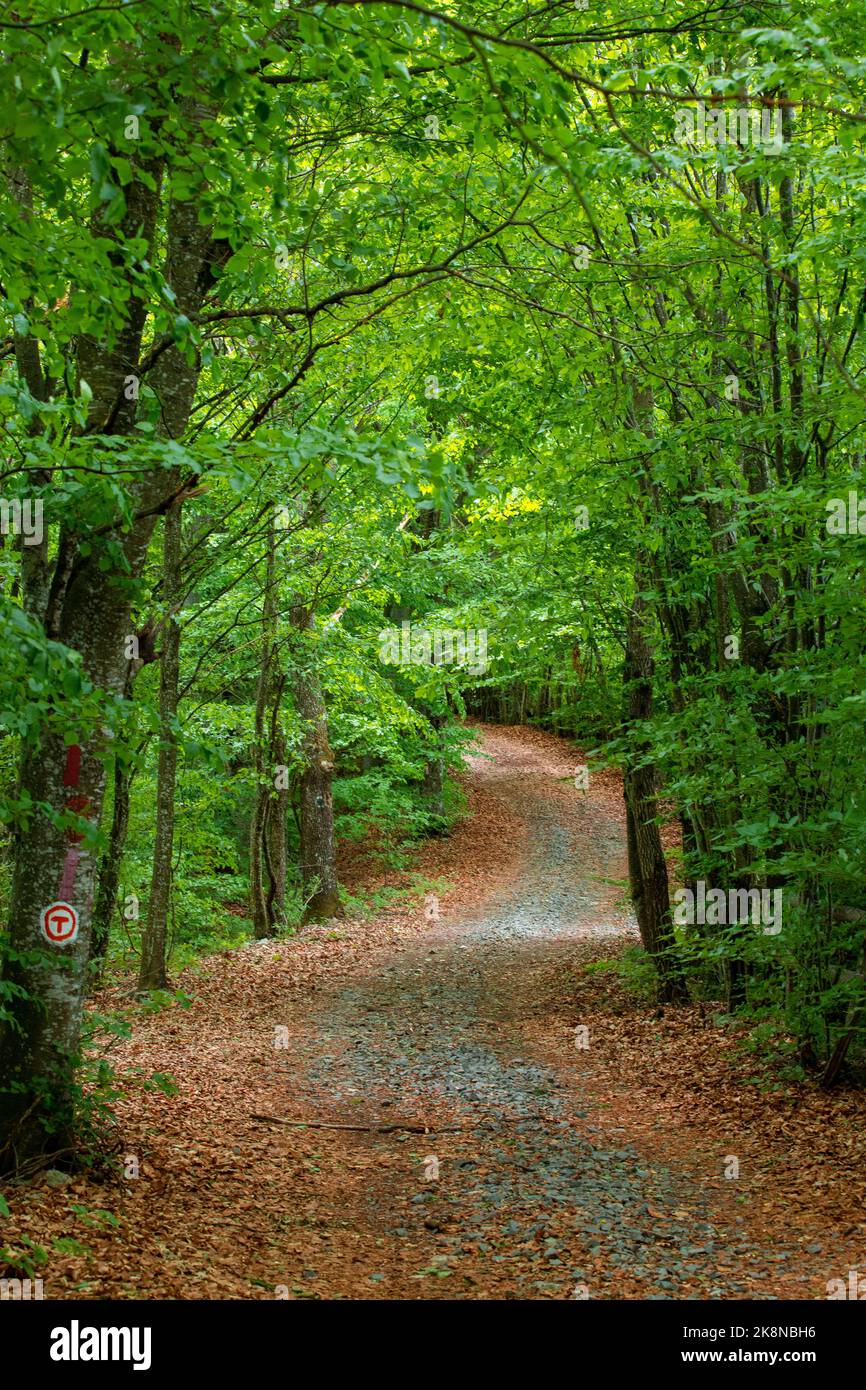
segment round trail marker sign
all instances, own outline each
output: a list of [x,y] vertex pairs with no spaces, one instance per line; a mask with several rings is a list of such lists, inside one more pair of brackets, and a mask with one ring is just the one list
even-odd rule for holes
[[76,909],[66,902],[58,901],[50,905],[42,911],[40,919],[43,935],[52,944],[66,944],[75,940],[78,934],[79,921]]

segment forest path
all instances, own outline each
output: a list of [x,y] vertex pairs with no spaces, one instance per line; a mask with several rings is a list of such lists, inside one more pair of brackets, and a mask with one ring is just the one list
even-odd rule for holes
[[[379,910],[373,920],[324,923],[283,942],[257,942],[205,960],[177,982],[192,1001],[135,1017],[133,1037],[111,1053],[116,1067],[169,1073],[180,1088],[172,1099],[136,1088],[116,1105],[124,1154],[137,1160],[139,1177],[106,1186],[80,1174],[68,1185],[23,1188],[3,1237],[37,1239],[50,1253],[44,1272],[47,1298],[580,1298],[825,1297],[826,1279],[865,1265],[866,1238],[853,1137],[863,1131],[863,1098],[753,1086],[749,1068],[701,1005],[663,1012],[629,991],[606,968],[638,934],[622,900],[625,872],[622,791],[615,773],[593,773],[588,794],[573,785],[580,754],[567,742],[530,729],[482,727],[466,781],[473,812],[448,837],[419,847],[417,865],[428,880],[447,877],[438,921],[426,921],[419,896]],[[726,1154],[743,1164],[739,1181],[724,1180]],[[106,990],[100,1008],[124,1002],[120,992]]]
[[[373,1267],[344,1270],[340,1282],[348,1296],[525,1298],[746,1296],[743,1266],[769,1279],[768,1261],[791,1259],[795,1251],[757,1249],[739,1228],[744,1220],[727,1211],[728,1230],[691,1176],[645,1156],[585,1092],[580,1078],[592,1046],[592,1029],[579,1048],[575,1027],[561,1029],[562,1055],[553,1062],[534,1046],[525,1025],[543,1013],[551,983],[604,955],[603,945],[638,939],[636,924],[620,903],[626,872],[623,815],[618,786],[603,776],[587,795],[574,787],[575,755],[566,744],[521,730],[487,728],[482,753],[469,760],[470,781],[503,803],[524,828],[521,871],[506,888],[486,895],[479,907],[443,917],[378,963],[319,993],[293,1018],[291,1047],[266,1112],[334,1124],[385,1126],[401,1120],[429,1125],[431,1134],[344,1132],[337,1140],[353,1156],[353,1175],[340,1198],[351,1207],[353,1227],[373,1235],[377,1249]],[[296,1296],[333,1293],[309,1256],[279,1279]],[[273,1142],[291,1149],[296,1132],[274,1129]]]

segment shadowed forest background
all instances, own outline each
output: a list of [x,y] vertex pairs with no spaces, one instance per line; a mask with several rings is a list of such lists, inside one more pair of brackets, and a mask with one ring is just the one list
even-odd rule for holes
[[[102,1193],[100,1234],[111,1235],[113,1193],[140,1177],[129,1107],[145,1106],[154,1132],[208,1090],[195,1051],[216,1046],[195,1008],[226,1018],[259,1001],[265,1049],[288,1048],[271,990],[327,988],[329,971],[388,968],[378,932],[391,912],[420,948],[453,906],[469,926],[485,922],[490,1007],[444,964],[445,1020],[495,1019],[496,979],[512,972],[516,1017],[558,1019],[572,1055],[580,1050],[585,989],[620,1040],[608,1057],[654,1105],[647,1048],[673,1089],[694,1083],[698,1123],[730,1086],[755,1144],[783,1105],[816,1215],[863,1241],[859,1188],[820,1206],[861,1129],[866,1072],[864,315],[866,311],[866,20],[837,0],[502,4],[141,0],[83,6],[36,0],[0,15],[0,430],[0,802],[0,1175],[0,1272],[35,1278],[61,1256],[72,1261],[65,1288],[106,1296],[58,1214],[18,1211],[25,1181]],[[440,1117],[444,1134],[465,1104],[503,1104],[502,1079],[479,1064]],[[578,921],[589,951],[539,947],[525,973],[509,937],[566,941]],[[340,1186],[299,1118],[286,1143]],[[656,1268],[661,1297],[680,1297],[691,1276]],[[756,1286],[708,1276],[710,1296],[746,1297]],[[365,1093],[362,1049],[337,1099]],[[380,978],[367,1011],[403,1009]],[[524,802],[498,776],[529,778]],[[561,1296],[541,1280],[519,1296]],[[820,1134],[828,1171],[809,1167]],[[263,1266],[257,1287],[284,1286]],[[433,1050],[429,1076],[451,1065]]]

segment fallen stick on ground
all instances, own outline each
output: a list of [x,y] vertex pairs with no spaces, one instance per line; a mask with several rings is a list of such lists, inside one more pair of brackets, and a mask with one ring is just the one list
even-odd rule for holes
[[438,1129],[433,1127],[409,1122],[383,1125],[348,1124],[284,1119],[267,1115],[252,1114],[250,1118],[257,1121],[274,1123],[286,1126],[361,1132],[388,1133],[401,1130],[419,1134],[457,1132],[466,1127],[462,1126],[451,1126]]
[[459,1132],[476,1129],[495,1129],[498,1124],[520,1123],[526,1121],[554,1124],[565,1123],[561,1118],[546,1116],[501,1116],[494,1122],[480,1122],[463,1125],[437,1127],[408,1122],[398,1122],[382,1125],[337,1123],[306,1120],[293,1120],[267,1115],[253,1114],[249,1117],[256,1121],[272,1123],[290,1127],[312,1128],[359,1132],[390,1133],[398,1130],[421,1134],[438,1134]]

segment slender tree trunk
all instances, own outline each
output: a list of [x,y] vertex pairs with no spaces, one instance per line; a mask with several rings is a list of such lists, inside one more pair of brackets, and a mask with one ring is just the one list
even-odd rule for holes
[[122,860],[128,825],[130,798],[130,770],[115,756],[112,820],[107,847],[99,865],[96,895],[93,914],[91,975],[94,987],[101,979],[110,936],[111,923],[117,906]]
[[[288,785],[281,782],[268,801],[265,843],[269,885],[266,903],[268,921],[276,928],[285,926],[286,920],[287,851],[286,836],[286,822],[289,802]],[[279,722],[282,684],[276,695],[273,711],[271,744],[274,761],[278,766],[285,766],[287,754],[284,734]]]
[[[261,658],[256,693],[252,759],[255,784],[250,822],[249,849],[250,906],[254,937],[258,939],[274,936],[285,919],[285,809],[287,805],[287,791],[275,789],[287,785],[285,778],[275,779],[274,769],[285,762],[285,744],[278,724],[283,686],[282,677],[275,680],[276,658],[276,533],[272,514],[269,532],[263,597]],[[266,727],[269,705],[272,712],[266,743]]]
[[[130,789],[133,772],[115,753],[114,761],[112,815],[108,844],[99,864],[93,918],[91,960],[91,988],[97,987],[102,978],[110,937],[112,919],[117,905],[123,857],[128,829],[130,802]],[[145,664],[156,659],[151,642],[151,650],[139,660],[132,659],[128,662],[123,694],[124,700],[129,700],[137,671]],[[153,624],[145,628],[153,637]]]
[[[268,917],[263,882],[264,854],[263,849],[265,820],[268,804],[266,792],[258,780],[263,774],[262,760],[260,752],[254,755],[254,774],[256,778],[249,826],[249,862],[250,908],[253,937],[258,940],[270,935]],[[256,742],[259,737],[258,708],[256,714]]]
[[164,631],[159,698],[160,729],[155,838],[147,919],[142,941],[138,988],[141,993],[167,986],[166,941],[172,880],[177,756],[176,724],[179,696],[180,648],[179,606],[181,598],[182,504],[179,500],[165,513],[163,589],[167,613]]
[[265,766],[263,738],[271,648],[267,634],[263,642],[262,662],[257,683],[254,717],[253,752],[252,757],[254,784],[249,833],[249,867],[250,907],[253,935],[256,940],[270,935],[263,883],[263,850],[265,821],[268,805],[268,791],[264,784]]
[[427,759],[421,788],[423,797],[433,820],[432,830],[436,833],[442,832],[446,827],[446,815],[444,799],[445,783],[445,750],[442,730],[446,722],[446,716],[433,714],[426,716],[435,733],[436,747]]
[[[626,715],[628,727],[638,732],[638,743],[624,772],[624,793],[626,806],[628,859],[631,894],[644,948],[655,964],[659,979],[659,994],[662,1002],[674,1003],[687,1001],[688,993],[683,973],[673,955],[675,943],[671,919],[668,875],[658,824],[655,767],[645,758],[646,744],[640,737],[640,726],[652,716],[652,657],[644,634],[645,603],[636,592],[629,620],[624,675],[626,686]],[[636,590],[641,586],[638,576]]]
[[[298,642],[298,663],[294,675],[294,694],[296,709],[303,723],[303,769],[300,780],[300,872],[306,907],[305,920],[321,920],[341,913],[334,846],[332,783],[334,763],[328,737],[327,712],[313,652],[308,642]],[[297,604],[292,611],[292,621],[300,634],[311,634],[314,614],[308,608]]]

